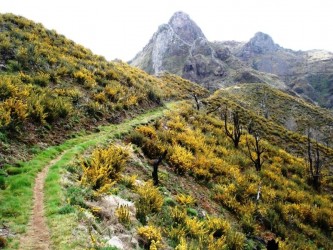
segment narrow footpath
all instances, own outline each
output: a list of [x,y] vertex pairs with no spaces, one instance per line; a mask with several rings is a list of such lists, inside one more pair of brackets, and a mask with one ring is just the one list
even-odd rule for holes
[[45,180],[47,176],[48,171],[50,167],[60,160],[64,153],[63,153],[53,160],[46,166],[43,169],[37,176],[35,181],[35,185],[33,191],[33,208],[32,212],[31,219],[28,226],[27,233],[21,238],[20,245],[20,249],[25,250],[42,250],[51,249],[50,247],[51,243],[50,238],[50,233],[47,225],[45,216],[44,211],[44,190]]

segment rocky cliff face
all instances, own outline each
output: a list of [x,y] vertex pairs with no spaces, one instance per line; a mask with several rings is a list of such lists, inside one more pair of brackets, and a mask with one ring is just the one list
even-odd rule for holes
[[253,69],[234,56],[228,47],[220,43],[212,43],[208,41],[201,30],[194,21],[192,21],[188,15],[182,12],[177,12],[171,18],[168,23],[160,26],[149,42],[145,47],[129,64],[139,67],[151,74],[159,74],[160,72],[167,71],[181,76],[195,82],[199,83],[212,90],[235,83],[252,81],[259,82],[266,82],[278,87],[285,88],[284,83],[274,76],[261,73]]
[[260,32],[259,32],[255,34],[255,35],[251,40],[242,47],[241,52],[241,56],[245,58],[249,58],[254,55],[257,54],[263,54],[271,52],[276,52],[280,47],[279,45],[275,44],[272,38],[268,35],[264,33]]
[[198,38],[205,38],[204,34],[194,21],[192,21],[188,15],[186,13],[182,12],[176,12],[171,18],[168,24],[172,29],[175,33],[181,40],[189,45],[193,44]]
[[173,15],[168,23],[160,26],[146,47],[130,62],[132,65],[140,67],[151,74],[157,74],[163,71],[169,71],[169,72],[181,75],[182,69],[186,59],[189,55],[190,48],[195,41],[200,38],[205,39],[205,37],[200,28],[192,21],[188,15],[182,12],[178,12]]

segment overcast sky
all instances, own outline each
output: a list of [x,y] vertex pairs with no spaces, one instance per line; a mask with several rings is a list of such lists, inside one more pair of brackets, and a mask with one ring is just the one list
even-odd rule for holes
[[180,10],[186,12],[199,26],[210,41],[221,41],[228,40],[247,41],[259,30],[272,36],[273,40],[283,47],[297,50],[324,49],[333,51],[333,2],[329,0],[306,0],[302,1],[290,0],[206,0],[199,1],[193,0],[96,0],[92,1],[84,0],[58,0],[54,1],[40,0],[0,0],[0,12],[18,14],[40,23],[49,29],[53,29],[80,44],[90,49],[95,53],[101,55],[110,60],[116,58],[127,61],[133,58],[147,43],[160,24],[167,23],[173,13]]

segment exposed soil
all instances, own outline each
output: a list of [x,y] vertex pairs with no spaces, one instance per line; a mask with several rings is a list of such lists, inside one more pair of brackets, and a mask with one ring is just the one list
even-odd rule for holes
[[33,208],[30,223],[29,221],[27,233],[21,238],[20,245],[20,249],[31,250],[42,250],[51,249],[50,233],[47,225],[45,216],[44,211],[44,186],[48,171],[51,166],[60,160],[63,154],[62,154],[53,160],[37,175],[33,192]]

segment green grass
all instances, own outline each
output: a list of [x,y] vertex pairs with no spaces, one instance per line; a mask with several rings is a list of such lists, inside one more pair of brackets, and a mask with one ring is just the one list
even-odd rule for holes
[[[31,212],[34,180],[38,172],[52,160],[59,156],[63,152],[61,159],[52,166],[50,168],[45,185],[45,200],[47,221],[52,233],[52,243],[65,250],[69,243],[69,237],[72,235],[73,225],[76,225],[76,217],[72,214],[63,214],[59,213],[60,208],[65,204],[63,192],[60,184],[61,178],[61,170],[77,155],[82,153],[90,147],[105,143],[116,136],[122,135],[127,133],[134,127],[140,124],[144,124],[161,116],[167,108],[172,108],[175,103],[170,103],[165,106],[153,110],[117,125],[104,126],[99,128],[100,132],[73,138],[58,146],[51,147],[41,152],[33,159],[22,164],[21,173],[6,178],[6,190],[0,190],[0,222],[8,226],[13,233],[18,234],[22,234],[26,232],[27,226]],[[9,247],[11,248],[18,244],[18,237],[10,241]],[[73,244],[79,247],[79,242],[70,242]]]

